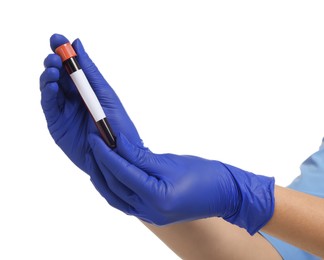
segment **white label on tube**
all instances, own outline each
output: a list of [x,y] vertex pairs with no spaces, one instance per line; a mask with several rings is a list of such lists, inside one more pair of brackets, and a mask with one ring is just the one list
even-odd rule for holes
[[96,122],[106,117],[104,112],[100,104],[98,99],[88,81],[83,71],[81,69],[76,71],[71,74],[70,75],[79,92],[87,107],[89,111],[93,117]]

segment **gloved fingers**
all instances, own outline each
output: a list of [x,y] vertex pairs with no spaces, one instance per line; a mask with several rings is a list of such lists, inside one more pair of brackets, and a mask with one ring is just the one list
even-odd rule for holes
[[57,82],[59,80],[60,74],[58,69],[53,67],[49,67],[44,70],[40,77],[40,88],[41,92],[45,85],[51,82]]
[[95,171],[90,174],[91,178],[90,179],[96,189],[106,200],[111,206],[129,215],[135,215],[136,213],[135,209],[117,196],[112,192],[107,184],[105,179],[100,172],[101,171]]
[[157,179],[148,175],[148,174],[128,162],[113,151],[96,135],[89,135],[89,143],[92,149],[96,161],[100,161],[102,166],[111,173],[123,184],[135,193],[140,197],[144,197],[149,198],[156,194],[152,194],[152,189],[154,185],[157,185]]
[[107,184],[110,190],[126,203],[135,208],[136,208],[138,204],[141,200],[137,194],[135,193],[130,189],[119,181],[110,171],[103,162],[95,157],[97,163],[100,169],[100,170],[103,174]]
[[58,99],[59,93],[59,89],[58,84],[54,82],[50,82],[45,85],[41,92],[41,105],[48,123],[50,123],[54,121],[59,117],[60,113],[60,109]]
[[[109,182],[107,182],[107,178],[104,177],[97,163],[94,162],[93,155],[92,153],[87,153],[85,158],[86,162],[90,167],[88,172],[90,176],[90,180],[97,190],[106,200],[110,205],[122,211],[127,214],[135,214],[135,210],[128,203],[124,201],[118,196],[113,192],[109,186],[112,186],[109,179]],[[114,186],[117,183],[113,183]]]
[[55,54],[50,54],[45,58],[44,63],[45,69],[41,75],[40,78],[40,90],[42,90],[47,83],[52,82],[56,82],[60,85],[60,90],[65,93],[64,94],[65,96],[70,97],[75,95],[78,94],[75,87],[72,85],[72,81],[68,76],[67,78],[66,72],[62,69],[62,65],[61,60],[59,56]]
[[[41,102],[42,107],[47,119],[51,119],[56,118],[59,114],[60,108],[64,107],[65,101],[65,97],[58,84],[58,82],[60,77],[60,73],[59,68],[53,67],[49,67],[44,70],[40,77]],[[57,59],[49,55],[46,63],[51,64],[57,63]]]
[[45,68],[54,67],[58,69],[61,69],[62,67],[62,61],[59,55],[52,53],[50,54],[45,58],[44,62],[44,66]]

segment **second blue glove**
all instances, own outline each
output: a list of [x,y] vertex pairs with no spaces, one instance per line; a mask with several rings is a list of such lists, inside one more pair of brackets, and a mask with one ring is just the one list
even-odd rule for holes
[[[238,168],[216,161],[193,156],[182,156],[171,154],[155,154],[147,149],[142,149],[131,144],[124,135],[120,135],[117,139],[117,148],[120,156],[108,148],[97,136],[91,135],[89,139],[95,158],[105,178],[111,194],[107,199],[110,204],[128,214],[133,215],[147,222],[160,225],[217,216],[246,229],[251,235],[263,227],[271,219],[274,209],[274,179],[244,171]],[[110,201],[109,197],[119,197],[118,201]]]

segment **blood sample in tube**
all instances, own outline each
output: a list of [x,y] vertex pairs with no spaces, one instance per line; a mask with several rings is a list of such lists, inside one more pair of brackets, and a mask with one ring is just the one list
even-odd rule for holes
[[111,148],[115,148],[116,144],[115,137],[109,124],[105,114],[101,106],[99,101],[86,77],[76,58],[77,55],[72,46],[68,41],[67,43],[63,44],[55,49],[55,53],[60,56],[65,67],[67,71],[72,79],[80,94],[98,129],[101,136],[107,145]]

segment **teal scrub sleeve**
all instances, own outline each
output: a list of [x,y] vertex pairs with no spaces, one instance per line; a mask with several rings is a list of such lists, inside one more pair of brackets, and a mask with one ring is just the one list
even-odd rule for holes
[[[324,198],[324,137],[322,143],[318,151],[313,154],[309,157],[302,163],[300,167],[301,173],[288,187],[289,188],[319,197]],[[321,259],[287,243],[280,240],[262,232],[260,232],[273,246],[285,260],[295,259],[302,260],[313,260]]]

